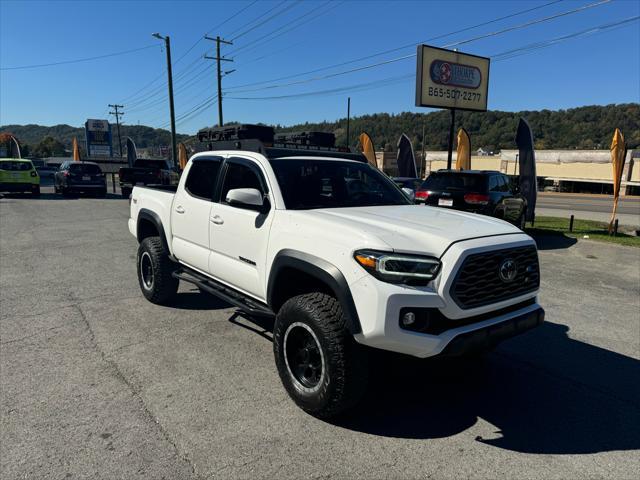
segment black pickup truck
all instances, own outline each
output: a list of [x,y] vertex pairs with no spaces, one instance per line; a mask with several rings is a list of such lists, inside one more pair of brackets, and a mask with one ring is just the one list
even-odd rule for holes
[[168,161],[161,159],[136,159],[132,167],[123,167],[119,169],[119,183],[123,197],[128,198],[132,190],[134,185],[149,185],[153,184],[170,185],[177,185],[179,178],[178,174],[172,169]]

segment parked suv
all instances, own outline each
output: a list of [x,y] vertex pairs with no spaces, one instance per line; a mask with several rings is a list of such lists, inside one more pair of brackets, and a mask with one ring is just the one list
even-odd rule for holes
[[64,195],[81,192],[98,194],[100,196],[105,196],[107,191],[106,178],[98,164],[91,162],[64,161],[61,165],[59,169],[54,176],[54,189],[56,193],[61,193]]
[[452,170],[440,170],[430,174],[417,191],[415,195],[416,203],[448,208],[487,215],[508,221],[524,230],[527,201],[519,192],[516,186],[512,184],[507,176],[496,171]]
[[27,159],[11,158],[0,159],[0,192],[30,192],[36,196],[40,195],[40,177],[36,169],[31,161]]

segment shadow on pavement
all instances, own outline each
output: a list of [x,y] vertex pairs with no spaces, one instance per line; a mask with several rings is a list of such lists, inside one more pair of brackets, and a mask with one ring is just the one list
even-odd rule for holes
[[187,310],[214,310],[230,308],[233,306],[212,295],[206,293],[202,293],[195,287],[191,292],[181,292],[176,295],[169,305],[172,308]]
[[30,200],[36,201],[43,200],[63,200],[67,201],[72,200],[76,200],[82,198],[89,198],[103,200],[126,200],[121,195],[108,193],[104,197],[93,194],[84,194],[86,193],[64,195],[53,193],[46,193],[42,192],[39,196],[35,196],[29,193],[22,194],[18,193],[5,194],[1,194],[0,197],[4,201],[15,199]]
[[496,430],[491,438],[475,438],[480,442],[504,449],[529,453],[560,454],[592,453],[615,450],[640,449],[640,361],[569,338],[566,326],[547,322],[538,329],[510,342],[517,342],[518,359],[500,351],[480,360],[459,362],[441,360],[423,361],[406,357],[387,355],[373,360],[373,377],[366,399],[353,414],[337,423],[342,427],[382,436],[425,439],[446,437],[467,430],[480,418],[495,426]]
[[538,250],[551,250],[566,249],[576,244],[578,240],[575,238],[565,236],[559,232],[555,233],[541,233],[541,231],[527,230],[526,233],[530,235],[536,242]]
[[[356,409],[333,421],[336,426],[379,436],[420,439],[441,438],[464,432],[482,419],[496,427],[491,438],[476,437],[476,441],[503,449],[537,454],[574,454],[640,449],[640,361],[611,351],[569,338],[566,325],[546,322],[538,329],[505,342],[495,353],[479,358],[462,360],[440,359],[423,360],[387,352],[372,351],[369,387],[364,399]],[[254,318],[237,311],[229,320],[272,341],[273,320]]]

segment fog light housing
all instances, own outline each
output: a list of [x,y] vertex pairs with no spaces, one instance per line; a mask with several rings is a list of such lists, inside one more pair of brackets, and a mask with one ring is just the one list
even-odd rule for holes
[[415,324],[416,318],[415,312],[409,311],[402,315],[401,321],[403,327],[408,328]]
[[430,329],[432,328],[434,321],[437,323],[437,319],[435,316],[438,309],[413,307],[405,307],[400,310],[399,319],[399,325],[401,329],[411,331],[423,333],[430,333]]

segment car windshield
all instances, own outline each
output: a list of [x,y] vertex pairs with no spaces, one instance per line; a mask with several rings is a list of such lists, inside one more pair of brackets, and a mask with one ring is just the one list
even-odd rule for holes
[[32,165],[30,162],[20,161],[0,161],[0,170],[11,171],[28,171],[32,169]]
[[71,172],[81,174],[93,174],[93,175],[101,173],[101,171],[98,165],[90,164],[76,163],[72,163],[69,167]]
[[485,175],[452,172],[434,172],[422,183],[421,190],[437,191],[452,190],[475,191],[487,191],[487,185],[486,179]]
[[363,163],[328,160],[276,159],[271,161],[274,170],[284,198],[286,208],[297,210],[303,209],[334,208],[412,204],[409,200],[389,178],[367,164]]

